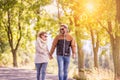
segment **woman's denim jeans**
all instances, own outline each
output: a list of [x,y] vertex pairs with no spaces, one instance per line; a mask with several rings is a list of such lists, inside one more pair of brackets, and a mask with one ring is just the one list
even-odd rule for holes
[[37,80],[45,80],[46,72],[47,64],[49,63],[35,63],[37,72]]
[[59,80],[67,80],[68,74],[68,68],[70,60],[70,56],[61,56],[57,55],[58,68],[58,72]]

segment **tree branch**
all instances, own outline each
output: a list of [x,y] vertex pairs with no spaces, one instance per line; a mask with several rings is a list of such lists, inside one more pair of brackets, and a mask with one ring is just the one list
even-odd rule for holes
[[21,23],[20,23],[21,11],[19,7],[19,11],[18,20],[18,25],[19,37],[17,41],[17,43],[15,47],[15,50],[17,50],[20,43],[21,38],[22,36]]
[[113,35],[111,33],[111,29],[109,29],[109,25],[110,25],[108,22],[108,29],[98,20],[97,20],[100,25],[107,31],[111,38],[112,37],[114,39]]
[[13,38],[11,28],[11,24],[10,19],[11,21],[10,12],[9,10],[7,11],[8,19],[7,32],[9,43],[10,44],[12,51],[14,49],[13,46]]

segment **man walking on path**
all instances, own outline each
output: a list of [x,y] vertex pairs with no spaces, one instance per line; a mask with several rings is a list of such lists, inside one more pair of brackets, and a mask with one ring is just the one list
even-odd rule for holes
[[52,55],[56,47],[57,49],[56,48],[57,53],[56,51],[57,56],[58,70],[58,72],[59,80],[67,80],[68,74],[68,68],[70,60],[70,47],[72,50],[72,58],[75,58],[76,50],[76,46],[75,41],[72,36],[68,33],[68,26],[64,24],[63,23],[60,27],[60,34],[56,36],[53,42],[52,47],[50,51],[50,55],[52,59]]

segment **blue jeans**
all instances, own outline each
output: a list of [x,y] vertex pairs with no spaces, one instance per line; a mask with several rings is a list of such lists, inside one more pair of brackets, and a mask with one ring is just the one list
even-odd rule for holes
[[37,80],[45,80],[46,72],[47,64],[49,63],[35,63],[37,72]]
[[70,57],[68,56],[59,56],[58,54],[57,58],[58,66],[58,72],[59,80],[67,80],[68,74],[68,68],[70,60]]

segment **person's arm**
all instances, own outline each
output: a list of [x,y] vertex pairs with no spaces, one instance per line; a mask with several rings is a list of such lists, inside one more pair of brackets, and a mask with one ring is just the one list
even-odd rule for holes
[[58,37],[57,35],[53,41],[52,46],[50,51],[50,55],[51,57],[56,47],[58,41]]
[[76,47],[76,43],[74,39],[73,38],[71,44],[72,54],[72,58],[75,58],[76,56],[76,51],[77,51]]

